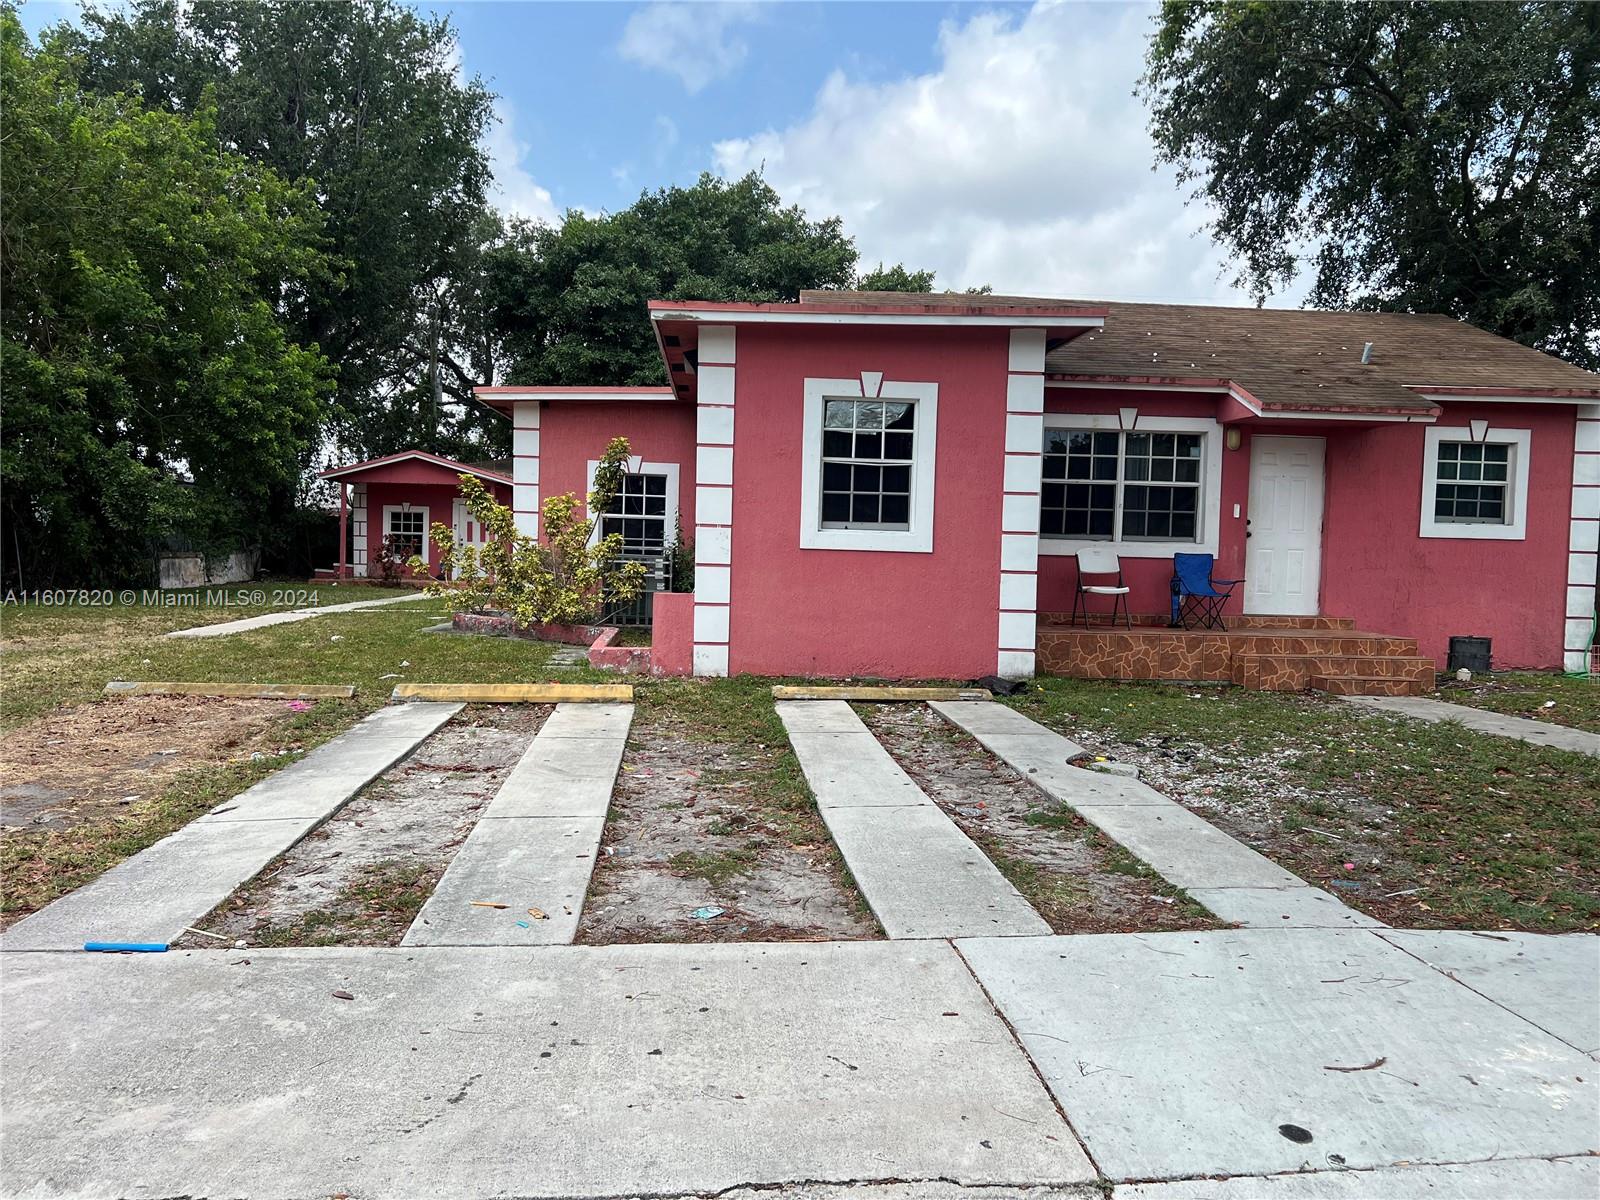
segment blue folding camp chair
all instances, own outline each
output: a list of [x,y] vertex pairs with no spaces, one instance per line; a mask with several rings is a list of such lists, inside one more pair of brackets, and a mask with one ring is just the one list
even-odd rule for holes
[[1192,628],[1191,621],[1201,628],[1225,629],[1222,608],[1231,595],[1232,588],[1242,583],[1243,579],[1219,580],[1212,578],[1214,555],[1198,553],[1179,553],[1174,555],[1174,571],[1171,581],[1171,627]]

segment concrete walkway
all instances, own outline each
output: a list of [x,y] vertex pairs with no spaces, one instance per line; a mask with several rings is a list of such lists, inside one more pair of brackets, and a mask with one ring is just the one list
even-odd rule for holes
[[[570,943],[575,936],[633,714],[633,704],[562,703],[554,709],[467,838],[404,937],[403,945],[513,945]],[[503,903],[505,908],[486,907],[473,901]],[[529,914],[530,907],[541,910],[543,918]]]
[[845,701],[785,701],[775,704],[827,826],[865,900],[891,939],[942,938],[990,935],[1021,936],[1049,933],[1049,926],[971,840],[910,780]]
[[0,985],[7,1089],[0,1193],[6,1196],[375,1197],[615,1197],[715,1192],[745,1184],[953,1180],[965,1184],[1088,1183],[1095,1172],[1015,1041],[948,943],[876,943],[209,951],[125,959],[37,954],[9,958]]
[[1455,721],[1476,732],[1524,741],[1530,743],[1600,757],[1600,735],[1547,722],[1501,714],[1477,708],[1421,697],[1345,696],[1340,699],[1359,706],[1402,715],[1430,722]]
[[[957,946],[1019,1036],[1102,1172],[1117,1181],[1385,1168],[1401,1163],[1448,1163],[1587,1154],[1600,1150],[1600,1075],[1592,1058],[1391,944],[1389,931],[1281,929],[965,941]],[[1586,972],[1548,977],[1572,1010],[1600,1002],[1600,939],[1588,937]],[[1253,1198],[1278,1195],[1259,1183],[1217,1194]],[[1290,1195],[1388,1196],[1371,1187],[1365,1191],[1309,1191]],[[1173,1192],[1174,1200],[1210,1195],[1197,1187]]]
[[168,632],[165,637],[187,639],[225,636],[283,624],[298,622],[329,614],[355,611],[413,602],[431,598],[420,591],[414,595],[344,603],[326,606],[279,611],[220,623],[192,627]]
[[87,941],[170,943],[274,859],[328,818],[365,785],[405,757],[463,707],[457,704],[414,704],[381,709],[292,764],[20,922],[0,936],[0,950],[80,950]]
[[1070,766],[1070,761],[1086,753],[1082,747],[1002,704],[936,701],[931,706],[1048,795],[1067,806],[1222,919],[1246,926],[1274,928],[1376,927],[1382,924],[1300,879],[1140,781]]
[[188,951],[150,957],[12,953],[0,975],[0,1049],[7,1067],[0,1191],[5,1196],[228,1196],[263,1200],[320,1195],[589,1197],[692,1196],[850,1200],[1097,1200],[1095,1163],[1119,1200],[1569,1199],[1596,1195],[1600,1123],[1596,1062],[1546,1030],[1584,1030],[1600,996],[1600,939],[1347,930],[1226,930],[1156,934],[846,943]]

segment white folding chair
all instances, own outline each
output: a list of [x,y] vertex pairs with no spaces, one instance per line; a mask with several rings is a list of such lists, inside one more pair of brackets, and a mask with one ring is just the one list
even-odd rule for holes
[[[1109,623],[1115,624],[1119,607],[1126,627],[1131,628],[1127,597],[1132,589],[1125,584],[1119,557],[1115,552],[1105,548],[1092,548],[1078,551],[1076,555],[1078,568],[1072,620],[1075,625],[1081,608],[1086,628],[1092,622],[1086,598],[1092,595],[1109,595],[1114,598]],[[1086,582],[1086,576],[1101,579],[1114,576],[1116,582],[1093,584]]]

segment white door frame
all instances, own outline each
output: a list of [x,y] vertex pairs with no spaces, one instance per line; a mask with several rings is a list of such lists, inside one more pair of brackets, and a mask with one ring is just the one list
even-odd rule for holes
[[1256,476],[1259,451],[1266,448],[1263,443],[1277,444],[1298,442],[1315,447],[1316,485],[1314,499],[1315,517],[1307,534],[1307,547],[1313,559],[1307,565],[1307,585],[1299,612],[1283,601],[1274,600],[1264,606],[1251,586],[1251,581],[1265,569],[1258,556],[1252,568],[1253,545],[1251,540],[1246,541],[1244,612],[1248,614],[1303,616],[1320,615],[1320,578],[1322,558],[1326,486],[1326,438],[1319,436],[1259,435],[1251,439],[1248,485],[1248,516],[1256,520]]

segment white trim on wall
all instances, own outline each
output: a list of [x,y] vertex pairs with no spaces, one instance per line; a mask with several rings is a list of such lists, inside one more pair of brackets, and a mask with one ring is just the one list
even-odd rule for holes
[[1005,434],[1002,479],[996,673],[1005,678],[1029,678],[1036,673],[1039,529],[1046,341],[1042,330],[1013,329],[1010,334],[1007,365]]
[[518,533],[535,538],[539,536],[540,514],[539,488],[540,478],[540,403],[536,400],[518,400],[512,406],[513,443],[512,484],[512,508],[515,527]]
[[[696,581],[692,617],[692,671],[695,676],[725,677],[730,671],[734,436],[736,388],[736,327],[730,324],[704,326],[700,329],[696,424],[696,511],[695,544]],[[674,464],[668,488],[672,513],[677,512],[677,468]]]
[[[1525,429],[1492,429],[1481,423],[1477,429],[1472,425],[1431,427],[1425,431],[1419,537],[1435,539],[1525,540],[1527,500],[1530,471],[1531,430]],[[1435,517],[1438,453],[1440,444],[1447,441],[1510,445],[1512,449],[1509,456],[1507,499],[1510,512],[1506,523],[1482,524],[1437,521]]]
[[350,515],[351,555],[351,569],[353,577],[364,578],[368,573],[368,495],[366,482],[359,482],[351,485]]
[[[938,388],[938,383],[882,380],[873,395],[867,396],[862,379],[805,378],[802,409],[802,468],[799,547],[811,549],[932,553],[933,544]],[[917,407],[914,430],[909,529],[824,529],[821,522],[822,428],[825,402],[829,399],[880,399],[913,401]]]
[[1198,540],[1134,541],[1045,537],[1039,537],[1040,554],[1054,556],[1074,555],[1084,549],[1106,548],[1125,558],[1170,558],[1177,553],[1218,553],[1221,519],[1221,486],[1223,449],[1222,424],[1211,418],[1144,415],[1128,409],[1133,419],[1125,422],[1123,413],[1104,414],[1044,413],[1043,429],[1120,430],[1144,433],[1199,433],[1203,435],[1201,476],[1200,533]]
[[1574,450],[1574,463],[1564,621],[1563,668],[1570,672],[1594,671],[1595,664],[1590,656],[1598,652],[1591,648],[1597,592],[1597,577],[1600,573],[1600,404],[1577,408]]

